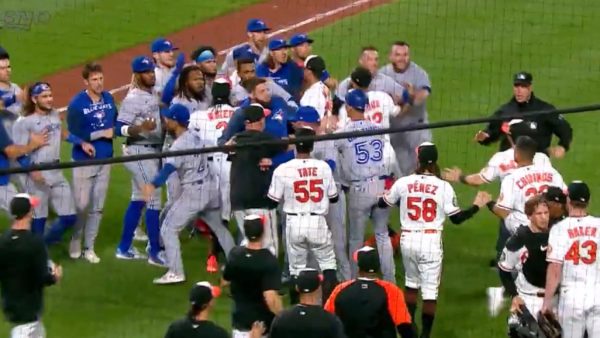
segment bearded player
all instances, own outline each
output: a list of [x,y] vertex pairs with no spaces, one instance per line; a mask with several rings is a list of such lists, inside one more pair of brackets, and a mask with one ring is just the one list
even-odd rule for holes
[[437,164],[438,154],[437,148],[434,144],[427,142],[420,145],[417,149],[417,159],[419,166],[414,174],[398,179],[391,188],[379,201],[379,207],[394,207],[399,201],[401,229],[402,235],[400,244],[405,274],[405,291],[406,301],[413,323],[417,304],[417,297],[420,289],[423,301],[421,338],[430,338],[436,311],[438,292],[441,277],[443,253],[442,244],[442,236],[443,224],[447,215],[453,224],[460,224],[475,215],[481,207],[491,200],[491,196],[485,192],[479,192],[470,208],[462,211],[458,206],[455,191],[449,183],[439,178],[440,170]]

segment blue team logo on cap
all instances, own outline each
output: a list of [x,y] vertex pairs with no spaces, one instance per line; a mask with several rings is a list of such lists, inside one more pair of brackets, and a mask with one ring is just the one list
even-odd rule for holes
[[163,110],[162,114],[165,118],[169,119],[174,120],[180,124],[186,126],[189,124],[190,116],[189,109],[185,106],[181,104],[174,104],[168,109]]
[[313,43],[314,41],[307,36],[309,35],[303,34],[295,34],[290,40],[290,45],[291,47],[295,47],[304,43]]
[[266,24],[265,22],[259,19],[250,19],[247,24],[247,31],[250,32],[262,32],[269,31],[270,29]]
[[310,106],[302,106],[297,109],[295,120],[294,118],[293,121],[311,123],[320,123],[320,116],[318,112],[314,107]]
[[285,39],[273,39],[269,42],[268,48],[272,51],[287,48],[289,47]]
[[162,52],[169,52],[175,50],[177,50],[177,48],[173,46],[172,42],[164,38],[159,38],[155,40],[154,40],[151,46],[151,50],[153,53]]
[[154,63],[149,57],[145,56],[139,56],[135,58],[134,58],[131,65],[132,67],[132,71],[135,73],[142,73],[152,71],[154,71],[155,66]]
[[367,95],[361,90],[355,89],[348,92],[345,97],[345,103],[349,106],[360,111],[365,111],[369,101]]
[[32,88],[31,92],[31,96],[37,96],[41,94],[45,91],[49,91],[51,90],[50,86],[46,83],[38,83]]

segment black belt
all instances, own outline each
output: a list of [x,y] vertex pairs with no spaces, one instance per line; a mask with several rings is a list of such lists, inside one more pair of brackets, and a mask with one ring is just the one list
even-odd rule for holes
[[210,162],[214,161],[214,157],[210,156],[208,158],[207,156],[207,161],[212,161]]
[[354,183],[365,182],[373,180],[377,178],[379,180],[384,180],[390,178],[390,176],[388,175],[384,175],[380,176],[375,176],[359,180],[350,180],[351,183]]
[[310,212],[312,213],[299,213],[301,214],[295,213],[286,213],[286,215],[295,216],[303,215],[318,216],[325,216],[321,214],[314,213]]
[[161,144],[139,144],[126,142],[125,144],[128,146],[140,146],[148,148],[161,148],[164,146]]
[[44,162],[36,162],[32,164],[34,165],[38,165],[51,164],[55,164],[60,162],[61,161],[57,159],[57,160],[50,161]]

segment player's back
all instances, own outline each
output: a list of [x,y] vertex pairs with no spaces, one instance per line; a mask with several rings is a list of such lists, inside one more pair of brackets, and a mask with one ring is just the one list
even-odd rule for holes
[[235,109],[229,105],[225,104],[210,107],[206,110],[199,110],[192,113],[190,119],[189,130],[193,131],[209,144],[215,146],[217,145],[217,140],[221,137],[224,130],[227,126],[231,117],[234,113]]
[[[528,166],[515,169],[505,179],[502,184],[507,186],[503,190],[498,200],[498,205],[507,209],[524,213],[525,202],[536,195],[544,193],[550,186],[556,186],[564,189],[565,187],[562,176],[557,170],[550,166],[542,166],[530,165]],[[509,190],[512,190],[511,200],[513,201],[512,205],[507,205],[503,202]]]
[[[517,165],[514,159],[514,148],[508,148],[510,149],[495,153],[489,161],[485,168],[480,173],[481,177],[488,182],[492,182],[497,178],[501,181],[519,167]],[[552,167],[551,161],[547,155],[538,151],[534,156],[533,163],[535,166],[546,167]]]
[[[339,139],[335,141],[335,146],[338,150],[340,155],[340,168],[343,180],[348,182],[365,180],[385,175],[385,168],[383,159],[384,155],[384,151],[385,139],[383,135],[368,136]],[[368,120],[359,120],[348,123],[340,132],[379,130],[381,127]]]
[[442,230],[446,216],[452,215],[460,211],[456,203],[454,190],[449,183],[433,175],[419,174],[413,174],[400,178],[395,182],[391,193],[395,196],[399,197],[400,207],[400,220],[403,230]]
[[[553,226],[550,234],[548,258],[549,261],[561,261],[563,265],[561,286],[569,288],[577,288],[588,291],[600,291],[600,263],[597,259],[597,249],[600,244],[600,218],[592,216],[586,216],[584,217],[568,217]],[[596,299],[596,303],[600,303],[600,299]]]
[[[170,160],[177,164],[176,166],[178,174],[182,184],[193,183],[206,179],[209,173],[206,154],[196,154],[190,155],[169,158]],[[172,151],[195,149],[204,147],[204,143],[199,136],[189,131],[186,131],[176,139],[170,149]]]
[[275,190],[283,189],[283,211],[286,213],[310,213],[322,215],[326,215],[329,208],[329,200],[332,190],[335,190],[335,185],[330,167],[326,162],[319,160],[310,158],[308,159],[294,159],[279,166],[275,171],[273,175],[273,182]]

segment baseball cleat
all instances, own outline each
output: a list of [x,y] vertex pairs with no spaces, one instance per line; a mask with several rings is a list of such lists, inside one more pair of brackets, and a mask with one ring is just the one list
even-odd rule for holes
[[219,265],[216,256],[212,255],[210,255],[206,263],[206,271],[209,273],[217,273],[219,270]]
[[160,285],[172,284],[181,283],[185,281],[185,276],[176,274],[170,271],[169,271],[159,278],[154,279],[152,283]]
[[148,256],[148,264],[153,265],[159,267],[167,267],[165,261],[161,255],[160,253],[156,255],[152,255]]
[[87,249],[89,250],[85,250],[83,254],[83,258],[89,262],[89,263],[96,264],[100,262],[100,259],[92,249]]
[[135,230],[134,234],[134,238],[132,238],[136,241],[140,241],[142,242],[144,241],[148,241],[148,237],[144,232],[142,228],[138,226]]
[[70,258],[74,259],[78,259],[81,257],[82,253],[81,245],[81,241],[80,239],[72,238],[69,245],[69,254]]
[[148,257],[144,254],[140,253],[137,249],[133,248],[132,248],[128,251],[124,252],[119,249],[117,249],[116,256],[116,258],[121,259],[128,260],[145,259]]
[[488,311],[491,317],[495,317],[499,314],[502,309],[504,305],[504,287],[489,287],[487,289]]

